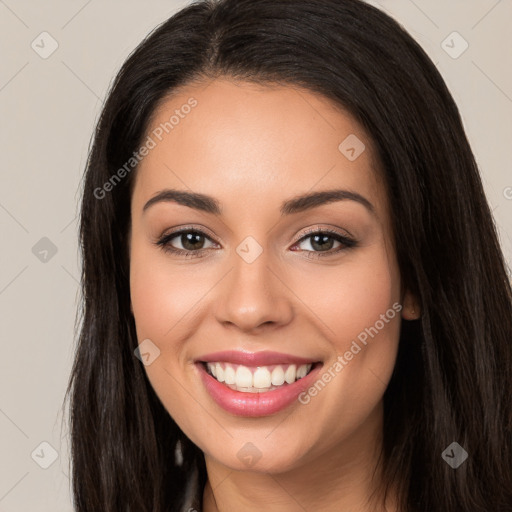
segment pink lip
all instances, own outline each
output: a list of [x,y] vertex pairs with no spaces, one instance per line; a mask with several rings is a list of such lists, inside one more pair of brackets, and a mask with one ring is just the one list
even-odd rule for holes
[[226,362],[234,364],[238,364],[251,367],[260,366],[267,366],[279,364],[294,364],[301,365],[316,362],[313,360],[299,357],[287,354],[270,351],[262,351],[253,353],[238,350],[234,351],[222,351],[208,354],[197,358],[195,362]]
[[[203,383],[206,389],[214,401],[221,407],[228,412],[234,415],[248,417],[258,417],[274,414],[284,409],[292,404],[300,394],[312,385],[316,380],[320,370],[323,365],[319,364],[314,367],[309,374],[291,384],[285,384],[277,389],[261,393],[247,393],[234,390],[219,382],[215,378],[208,374],[203,363],[197,361],[196,365]],[[223,357],[217,359],[219,353],[215,355],[214,360],[219,361],[219,360],[226,361]],[[272,353],[272,357],[275,358],[276,353]]]

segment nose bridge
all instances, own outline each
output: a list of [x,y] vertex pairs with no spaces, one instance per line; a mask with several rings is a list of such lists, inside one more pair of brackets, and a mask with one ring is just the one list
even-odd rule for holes
[[218,302],[216,309],[218,322],[234,324],[244,330],[252,330],[263,324],[273,323],[277,325],[289,322],[292,314],[292,305],[290,301],[290,293],[277,276],[271,253],[265,249],[254,237],[248,236],[234,249],[229,262],[231,270],[226,278],[219,295],[217,296]]

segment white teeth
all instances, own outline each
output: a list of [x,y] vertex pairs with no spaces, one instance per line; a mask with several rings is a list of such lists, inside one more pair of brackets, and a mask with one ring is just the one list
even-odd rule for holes
[[290,365],[285,372],[284,377],[285,377],[285,381],[289,384],[295,382],[296,378],[296,365]]
[[297,380],[306,376],[308,370],[306,365],[301,365],[297,370],[296,374]]
[[270,388],[271,384],[271,375],[268,369],[264,367],[258,367],[255,372],[253,378],[253,387],[260,388]]
[[238,366],[235,375],[236,381],[235,383],[237,387],[253,387],[253,377],[252,373],[250,369],[244,366]]
[[284,383],[291,384],[297,380],[305,377],[312,368],[312,364],[305,364],[298,367],[294,364],[288,365],[280,365],[269,367],[264,366],[252,368],[241,365],[233,365],[229,363],[214,362],[210,362],[206,364],[209,371],[219,382],[223,382],[229,387],[238,391],[253,393],[268,391],[280,386],[284,385]]
[[283,368],[281,366],[277,366],[272,372],[271,379],[271,384],[275,386],[279,386],[283,384],[285,380],[285,376]]
[[224,376],[225,380],[225,383],[229,385],[234,385],[236,381],[235,371],[233,367],[229,365],[228,364],[225,368]]
[[224,380],[224,371],[222,367],[219,363],[216,363],[215,367],[216,371],[216,377],[219,382],[223,382]]

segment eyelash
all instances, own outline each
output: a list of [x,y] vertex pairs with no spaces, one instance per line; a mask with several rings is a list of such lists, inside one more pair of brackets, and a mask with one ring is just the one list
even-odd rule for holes
[[[324,251],[304,251],[311,254],[306,257],[315,259],[318,258],[332,256],[340,252],[357,246],[357,241],[338,232],[330,229],[310,229],[305,232],[301,238],[294,243],[294,246],[317,234],[329,235],[343,245],[334,250]],[[198,229],[192,228],[185,228],[168,234],[159,239],[155,244],[165,252],[181,256],[187,258],[192,258],[201,257],[209,248],[205,248],[194,251],[184,250],[175,248],[170,245],[170,241],[181,235],[190,233],[202,235],[211,240],[211,238],[204,232]]]

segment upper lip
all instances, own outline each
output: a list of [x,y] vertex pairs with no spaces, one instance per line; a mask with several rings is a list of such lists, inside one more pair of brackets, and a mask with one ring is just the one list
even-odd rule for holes
[[299,365],[317,362],[312,359],[308,359],[288,354],[271,351],[250,352],[238,350],[231,350],[229,351],[221,351],[207,354],[197,358],[195,362],[225,362],[234,364],[238,364],[246,366],[263,366],[281,364],[295,364]]

